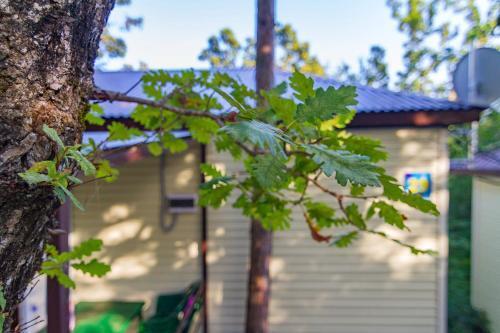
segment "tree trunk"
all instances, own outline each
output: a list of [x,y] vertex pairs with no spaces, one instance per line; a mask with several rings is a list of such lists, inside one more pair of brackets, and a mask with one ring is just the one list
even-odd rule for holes
[[[115,0],[2,0],[0,4],[0,284],[7,301],[6,311],[11,315],[41,263],[44,246],[49,237],[49,229],[55,225],[54,213],[59,204],[49,187],[29,186],[18,177],[18,173],[25,171],[35,162],[54,158],[56,146],[44,136],[41,128],[43,124],[56,129],[67,146],[80,142],[83,129],[82,118],[88,108],[87,99],[93,88],[93,67],[98,48],[100,36]],[[4,326],[6,331],[12,321],[8,318]]]
[[[273,233],[264,229],[260,221],[252,218],[251,225],[250,266],[248,285],[247,313],[246,322],[246,333],[267,333],[269,330],[268,318],[271,282],[269,269],[272,252],[272,247]],[[272,89],[274,78],[274,17],[275,5],[274,0],[258,0],[257,19],[256,72],[256,86],[257,92]],[[259,99],[260,103],[263,103],[263,99]]]

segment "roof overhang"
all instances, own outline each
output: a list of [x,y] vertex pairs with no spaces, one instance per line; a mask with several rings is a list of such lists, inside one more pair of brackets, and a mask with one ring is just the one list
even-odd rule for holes
[[474,109],[441,111],[417,111],[395,112],[380,112],[358,113],[348,127],[355,128],[390,127],[445,127],[450,125],[467,123],[479,120],[480,114],[483,110],[478,108],[472,108]]
[[[358,113],[348,127],[353,128],[396,127],[445,127],[450,125],[467,123],[479,120],[480,114],[483,110],[478,108],[472,108],[474,109],[441,111],[417,111],[395,112],[368,112]],[[89,125],[85,130],[92,131],[106,131],[109,124],[113,121],[120,122],[130,127],[135,127],[139,126],[131,118],[114,118],[106,120],[105,124],[100,126],[94,125]]]

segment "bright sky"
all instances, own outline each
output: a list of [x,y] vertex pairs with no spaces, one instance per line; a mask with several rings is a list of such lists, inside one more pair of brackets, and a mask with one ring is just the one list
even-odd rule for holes
[[[110,21],[117,23],[122,21],[125,14],[144,17],[144,25],[142,29],[136,29],[128,33],[118,32],[127,40],[128,52],[125,59],[109,61],[105,68],[110,69],[119,69],[126,63],[137,67],[140,61],[147,63],[150,68],[206,68],[206,64],[198,61],[197,56],[206,45],[208,37],[226,26],[232,28],[242,42],[245,37],[255,35],[255,0],[133,0],[131,6],[117,7],[112,13]],[[386,48],[391,75],[401,66],[403,36],[397,30],[396,22],[391,19],[390,12],[384,0],[277,0],[277,21],[292,24],[298,32],[300,41],[310,41],[312,53],[318,55],[321,61],[329,65],[329,71],[333,71],[343,61],[357,68],[358,58],[368,55],[370,45],[379,44]]]
[[[109,61],[104,68],[111,70],[121,69],[125,63],[138,67],[139,62],[143,60],[151,69],[206,68],[208,64],[200,62],[197,58],[200,52],[207,44],[208,37],[218,32],[221,28],[228,27],[234,30],[240,41],[255,34],[255,14],[256,0],[133,0],[132,5],[117,7],[112,13],[110,20],[113,31],[125,38],[129,51],[124,59]],[[298,32],[300,41],[310,41],[312,55],[317,55],[323,64],[328,64],[330,74],[344,61],[357,70],[359,58],[368,56],[370,45],[378,44],[385,47],[390,76],[394,79],[398,70],[402,67],[402,45],[405,37],[397,30],[397,22],[393,19],[385,0],[277,0],[277,22],[290,23]],[[119,30],[118,25],[127,15],[144,17],[144,27],[127,33]],[[480,7],[486,8],[487,0],[479,0]]]

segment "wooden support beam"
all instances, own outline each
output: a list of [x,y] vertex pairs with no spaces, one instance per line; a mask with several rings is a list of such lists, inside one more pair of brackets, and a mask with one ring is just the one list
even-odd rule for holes
[[[70,313],[69,290],[58,283],[56,279],[48,278],[47,281],[47,331],[51,333],[70,333]],[[59,222],[59,228],[67,232],[53,237],[53,243],[59,251],[69,251],[69,236],[71,220],[71,204],[69,200],[58,209],[57,218]]]

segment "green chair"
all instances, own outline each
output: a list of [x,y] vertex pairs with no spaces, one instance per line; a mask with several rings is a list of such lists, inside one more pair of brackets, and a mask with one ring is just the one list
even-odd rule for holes
[[[158,296],[156,309],[156,313],[150,318],[144,321],[141,325],[140,333],[174,333],[179,332],[186,333],[190,326],[195,313],[201,308],[202,300],[200,290],[200,283],[197,282],[188,287],[184,292],[179,293],[167,294]],[[183,328],[179,328],[182,324]]]
[[140,321],[142,317],[142,310],[144,302],[109,301],[110,302],[81,302],[77,304],[75,308],[76,322],[76,326],[73,332],[76,333],[125,333],[130,327],[135,320]]

